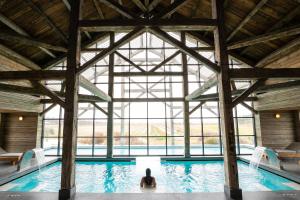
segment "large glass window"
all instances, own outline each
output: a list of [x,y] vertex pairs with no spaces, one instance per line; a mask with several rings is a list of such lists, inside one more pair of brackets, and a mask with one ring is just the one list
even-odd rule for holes
[[[184,156],[184,111],[183,104],[184,100],[183,87],[182,53],[177,53],[178,49],[149,33],[144,33],[130,42],[120,47],[114,55],[113,110],[113,156],[145,156],[149,155],[166,156]],[[210,100],[189,102],[190,116],[190,140],[192,156],[205,155],[222,155],[222,142],[220,125],[219,104],[215,98]],[[90,102],[80,101],[78,111],[77,156],[105,156],[107,151],[107,102]],[[252,102],[246,102],[233,108],[236,138],[237,154],[249,154],[256,143],[253,114],[247,107],[252,107]],[[48,155],[61,155],[62,150],[63,126],[63,109],[57,105],[45,114],[43,120],[43,132],[42,143]],[[188,73],[188,85],[189,93],[193,92],[214,76],[213,72],[191,57],[187,55]],[[85,71],[82,75],[102,91],[108,94],[108,79],[109,57],[107,56]],[[46,86],[56,91],[64,91],[64,84],[60,81],[48,81]],[[198,51],[202,44],[187,36],[186,45]],[[82,53],[81,63],[85,63],[96,55],[100,51],[94,52]],[[110,39],[106,38],[91,48],[108,48]],[[198,52],[203,56],[214,62],[214,52]],[[235,82],[236,89],[242,89],[248,87],[250,82]],[[79,94],[92,98],[93,94],[80,86]],[[215,85],[202,95],[216,93],[219,89]],[[144,74],[133,74],[143,72],[157,72],[156,76]],[[66,63],[62,63],[53,69],[64,69]],[[119,40],[124,34],[120,33],[115,35],[115,41]],[[179,39],[179,33],[169,33],[172,37]],[[232,67],[238,67],[239,63],[231,61]],[[46,103],[43,109],[47,109],[52,104]],[[173,58],[167,62],[163,62],[174,54]]]

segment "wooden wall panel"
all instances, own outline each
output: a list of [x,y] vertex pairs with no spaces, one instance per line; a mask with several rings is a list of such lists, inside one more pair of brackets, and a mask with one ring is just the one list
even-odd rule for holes
[[[5,113],[4,116],[4,144],[3,146],[6,151],[11,152],[23,152],[27,150],[35,148],[37,143],[37,137],[38,125],[39,117],[37,113]],[[23,116],[23,121],[18,120],[19,116]]]
[[[259,119],[258,127],[257,128],[258,138],[258,143],[259,145],[268,147],[276,149],[282,149],[286,147],[291,143],[295,141],[295,132],[294,119],[294,115],[293,111],[263,111],[265,112],[260,112],[257,116]],[[276,113],[279,113],[281,117],[278,119],[274,118]]]

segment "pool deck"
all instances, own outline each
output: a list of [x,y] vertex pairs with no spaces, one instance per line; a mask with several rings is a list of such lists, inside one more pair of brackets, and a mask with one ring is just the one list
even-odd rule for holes
[[[177,193],[144,193],[140,194],[126,193],[103,194],[95,193],[77,193],[75,200],[125,200],[123,199],[130,200],[154,200],[158,199],[163,200],[200,200],[198,199],[207,200],[227,200],[223,193]],[[281,199],[295,200],[300,199],[300,191],[285,191],[281,192],[243,192],[243,200],[283,200]],[[44,193],[30,192],[26,193],[14,192],[0,192],[0,200],[39,200],[43,199],[52,200],[58,200],[58,193]]]

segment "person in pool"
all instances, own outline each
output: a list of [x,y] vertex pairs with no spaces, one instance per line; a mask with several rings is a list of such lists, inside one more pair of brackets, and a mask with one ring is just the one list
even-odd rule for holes
[[142,188],[156,188],[156,182],[155,178],[151,176],[151,171],[148,167],[146,170],[146,176],[145,176],[141,179],[140,186]]

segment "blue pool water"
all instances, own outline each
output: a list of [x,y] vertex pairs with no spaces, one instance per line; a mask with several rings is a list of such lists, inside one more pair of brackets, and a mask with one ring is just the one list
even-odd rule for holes
[[[201,192],[222,192],[224,186],[223,161],[162,161],[159,165],[151,167],[154,176],[156,177],[158,186],[155,192],[174,192],[178,193]],[[131,193],[142,192],[139,187],[139,181],[145,170],[137,162],[76,162],[76,183],[78,192],[125,193]],[[57,192],[60,187],[60,177],[61,163],[60,161],[43,168],[40,172],[37,171],[15,180],[0,187],[0,191],[9,191],[26,192],[30,191],[53,192]],[[265,191],[292,190],[299,189],[299,185],[289,180],[266,171],[260,169],[258,170],[250,169],[247,164],[239,161],[238,164],[240,180],[240,187],[245,191]]]

